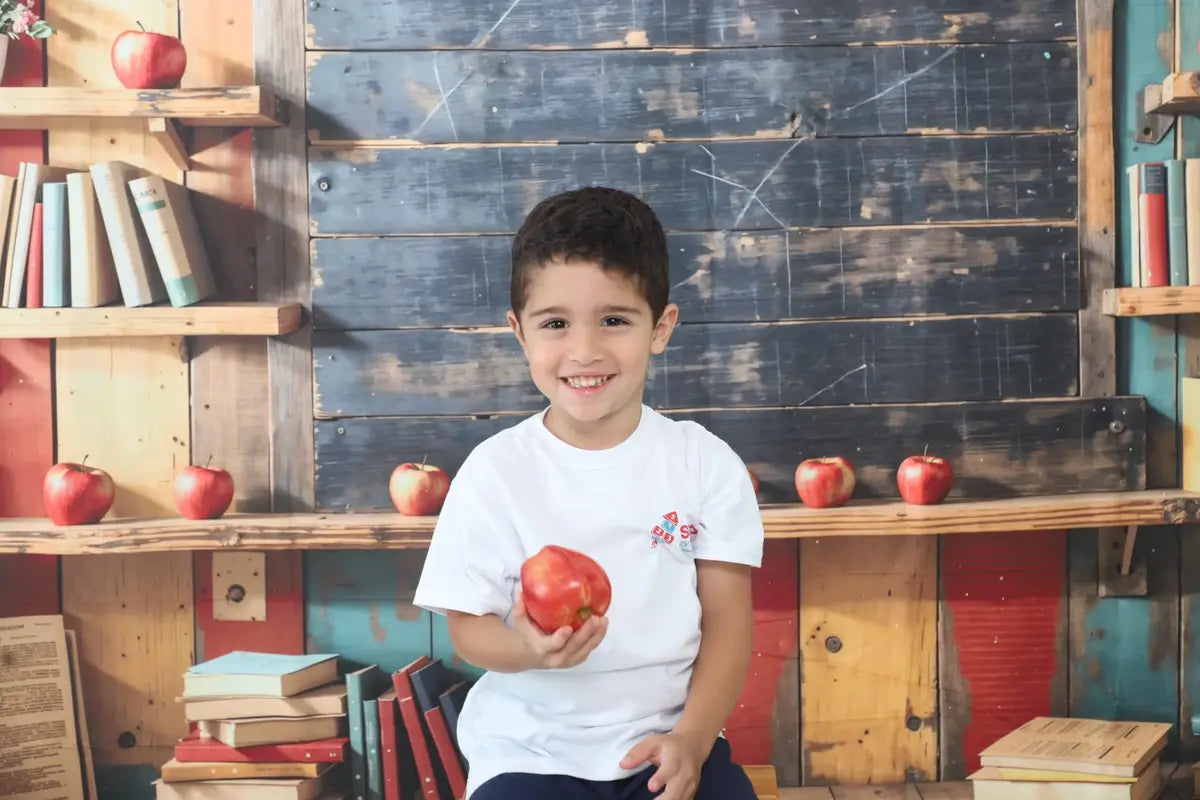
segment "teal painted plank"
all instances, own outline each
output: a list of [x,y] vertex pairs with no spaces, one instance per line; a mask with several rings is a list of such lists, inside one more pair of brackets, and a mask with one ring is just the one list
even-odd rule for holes
[[[1170,753],[1179,751],[1179,541],[1176,527],[1140,529],[1134,558],[1147,560],[1149,595],[1145,597],[1098,597],[1098,538],[1095,530],[1073,532],[1070,540],[1071,606],[1071,715],[1086,717],[1153,720],[1173,723]],[[1129,286],[1132,276],[1130,255],[1135,233],[1131,230],[1125,169],[1129,164],[1171,158],[1174,146],[1174,132],[1155,145],[1135,141],[1139,118],[1136,93],[1147,84],[1161,81],[1172,68],[1173,4],[1159,0],[1131,0],[1115,4],[1114,37],[1116,211],[1119,230],[1118,262],[1120,283]],[[1147,483],[1150,487],[1177,486],[1175,431],[1177,412],[1177,349],[1175,317],[1117,319],[1118,391],[1145,396],[1147,403],[1148,448]]]
[[1071,624],[1083,630],[1072,630],[1071,689],[1071,715],[1078,717],[1167,722],[1173,725],[1165,758],[1176,760],[1180,741],[1177,682],[1179,670],[1178,639],[1178,529],[1174,526],[1140,528],[1134,558],[1146,561],[1149,593],[1146,597],[1097,597],[1098,537],[1095,529],[1070,533]]
[[95,764],[98,800],[155,800],[156,793],[152,783],[160,776],[157,768],[147,765],[115,765],[109,766]]
[[412,601],[425,554],[424,550],[392,551],[309,551],[305,553],[305,631],[307,652],[335,652],[343,657],[345,670],[350,671],[372,664],[390,674],[417,657],[431,653],[430,613],[413,607]]
[[[1181,692],[1180,716],[1181,730],[1181,758],[1191,761],[1200,759],[1200,704],[1200,642],[1196,634],[1200,629],[1200,526],[1185,526],[1181,531]],[[1177,23],[1179,71],[1200,70],[1200,4],[1184,2],[1180,5]],[[1179,154],[1181,158],[1200,158],[1200,116],[1182,115],[1177,118],[1176,129],[1179,140]],[[1193,351],[1200,351],[1200,319],[1181,319],[1181,333],[1187,331],[1198,343],[1192,346]],[[1181,334],[1178,348],[1179,364],[1188,365],[1187,352],[1189,339]],[[1189,265],[1189,270],[1200,270],[1200,265]],[[1186,369],[1180,369],[1180,376],[1186,374]]]

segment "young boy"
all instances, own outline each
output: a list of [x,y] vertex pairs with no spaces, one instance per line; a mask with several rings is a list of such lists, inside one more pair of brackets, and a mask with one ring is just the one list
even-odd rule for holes
[[[750,568],[760,565],[764,529],[746,466],[729,446],[695,422],[670,420],[642,403],[650,355],[664,353],[679,311],[668,299],[668,255],[664,232],[653,211],[636,197],[610,188],[584,188],[544,199],[531,211],[513,241],[510,325],[524,352],[533,381],[550,405],[476,446],[456,473],[437,524],[415,596],[416,605],[446,616],[455,654],[486,671],[469,693],[458,723],[458,741],[469,766],[467,796],[472,800],[753,800],[755,795],[741,767],[733,763],[722,729],[743,685],[751,648]],[[593,616],[575,633],[568,626],[548,635],[536,629],[525,613],[518,581],[522,562],[548,543],[586,552],[606,570],[612,583],[612,604],[604,617]]]

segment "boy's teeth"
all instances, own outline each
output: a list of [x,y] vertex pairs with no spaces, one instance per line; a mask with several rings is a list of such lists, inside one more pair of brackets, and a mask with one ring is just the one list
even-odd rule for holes
[[584,388],[597,386],[606,381],[608,377],[573,377],[567,378],[567,382],[573,387],[578,388]]

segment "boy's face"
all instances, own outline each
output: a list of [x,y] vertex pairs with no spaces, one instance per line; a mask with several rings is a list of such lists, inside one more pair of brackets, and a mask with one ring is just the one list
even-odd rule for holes
[[638,422],[650,355],[663,353],[678,316],[677,306],[669,304],[659,321],[651,319],[651,309],[631,279],[616,271],[606,271],[592,261],[552,262],[531,272],[525,306],[519,318],[510,311],[507,318],[525,353],[534,383],[552,405],[546,423],[553,432],[576,446],[596,448],[612,447],[630,434]]

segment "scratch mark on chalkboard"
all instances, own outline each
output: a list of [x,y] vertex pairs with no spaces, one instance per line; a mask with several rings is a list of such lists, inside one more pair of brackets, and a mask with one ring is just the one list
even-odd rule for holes
[[472,42],[471,46],[477,48],[482,47],[489,41],[491,36],[519,4],[522,0],[514,0],[511,4],[486,33]]
[[[462,78],[447,92],[443,91],[435,60],[434,65],[434,71],[441,97],[437,103],[430,111],[422,122],[409,134],[409,138],[415,138],[438,111],[444,105],[453,132],[454,126],[447,100],[472,74],[473,68],[469,68]],[[454,139],[458,140],[457,132]]]
[[[766,213],[770,216],[783,228],[787,227],[766,205],[754,192],[744,185],[717,175],[693,168],[689,168],[691,172],[734,187],[747,192],[751,192],[751,196],[747,204],[756,200]],[[713,190],[715,195],[715,184],[713,184]],[[741,215],[737,218],[740,222]],[[789,152],[793,148],[789,148]],[[736,226],[737,222],[733,224]],[[743,215],[745,210],[743,209]]]
[[[433,64],[433,68],[435,79],[441,98],[439,105],[445,108],[446,114],[452,133],[456,142],[460,140],[459,139],[448,102],[448,95],[445,91],[441,80],[435,57]],[[461,79],[458,85],[461,85]]]
[[831,120],[845,115],[894,91],[905,87],[910,82],[933,68],[957,51],[959,46],[955,45],[929,63],[910,74],[906,74],[903,78],[887,86],[861,101],[831,114],[826,120]]
[[799,405],[804,406],[815,398],[835,387],[846,379],[859,372],[867,369],[868,365],[865,361],[862,364],[847,372],[829,384],[803,400]]
[[788,148],[767,171],[753,190],[731,227],[736,227],[741,221],[753,201],[758,200],[764,209],[783,227],[783,224],[767,207],[758,197],[758,193],[766,182],[782,164],[789,154],[805,140],[795,140]]

